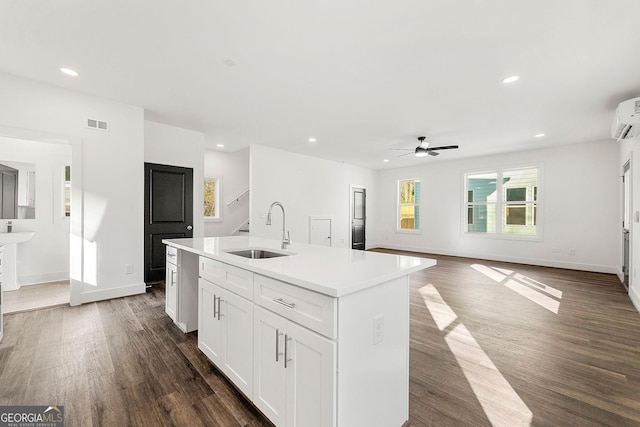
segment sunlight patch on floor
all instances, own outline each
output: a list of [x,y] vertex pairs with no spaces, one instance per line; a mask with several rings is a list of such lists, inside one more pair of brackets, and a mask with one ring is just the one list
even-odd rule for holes
[[492,267],[480,264],[472,264],[470,267],[491,279],[501,284],[542,307],[556,314],[558,313],[560,306],[560,300],[562,297],[562,291],[523,275],[507,269]]
[[[516,392],[500,372],[490,358],[483,350],[468,330],[462,323],[459,323],[444,335],[445,341],[456,359],[487,417],[493,426],[530,426],[533,414]],[[430,284],[418,289],[438,328],[443,331],[453,325],[457,318],[455,313],[443,299],[435,287]]]

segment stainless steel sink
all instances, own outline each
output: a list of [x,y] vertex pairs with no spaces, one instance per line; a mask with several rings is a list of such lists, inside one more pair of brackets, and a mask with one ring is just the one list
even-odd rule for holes
[[277,257],[288,256],[292,254],[275,252],[259,249],[244,249],[246,250],[228,251],[227,253],[238,256],[254,259],[258,259],[273,258]]

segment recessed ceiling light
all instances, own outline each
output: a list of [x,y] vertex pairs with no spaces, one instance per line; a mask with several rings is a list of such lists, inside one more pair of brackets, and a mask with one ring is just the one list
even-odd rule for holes
[[315,143],[317,140],[316,138],[312,137],[307,140],[311,143]]
[[63,67],[59,69],[61,72],[67,75],[75,77],[79,76],[79,73],[76,71],[75,70]]
[[384,159],[383,162],[385,163],[387,163],[391,160],[387,159]]
[[536,138],[541,138],[545,136],[545,134],[543,133],[539,133],[533,136]]
[[218,148],[224,148],[225,146],[226,145],[220,143],[216,145]]
[[515,81],[519,80],[519,76],[515,75],[511,76],[510,76],[503,79],[502,82],[506,84],[515,82]]

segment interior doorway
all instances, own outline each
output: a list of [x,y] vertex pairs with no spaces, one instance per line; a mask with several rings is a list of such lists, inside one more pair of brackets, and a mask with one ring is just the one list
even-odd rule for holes
[[165,276],[166,259],[165,246],[162,242],[163,239],[184,238],[189,238],[193,236],[193,169],[181,167],[149,163],[145,163],[145,192],[144,213],[145,219],[144,270],[144,279],[146,283],[163,280]]
[[358,250],[365,250],[366,246],[366,190],[364,187],[356,186],[351,186],[350,206],[351,216],[351,248]]
[[631,265],[631,258],[630,253],[631,247],[630,243],[631,237],[632,207],[631,176],[631,163],[629,159],[623,167],[623,204],[622,208],[623,212],[622,230],[623,238],[623,258],[622,263],[623,283],[626,289],[629,289]]
[[[18,131],[8,128],[0,128],[0,167],[3,171],[2,210],[0,217],[0,231],[8,231],[11,222],[11,233],[29,235],[25,238],[17,237],[17,243],[5,245],[3,258],[2,311],[8,313],[40,309],[71,303],[70,269],[71,213],[70,207],[71,189],[70,171],[74,148],[72,142],[61,138],[54,138],[30,131]],[[7,181],[5,171],[14,168],[13,179]]]

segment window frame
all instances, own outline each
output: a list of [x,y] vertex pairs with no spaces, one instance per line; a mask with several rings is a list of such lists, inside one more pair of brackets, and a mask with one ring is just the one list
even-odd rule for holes
[[[543,241],[543,200],[544,188],[543,184],[544,170],[544,165],[540,163],[530,163],[519,166],[463,171],[462,176],[462,199],[461,232],[464,237],[484,239],[513,240],[536,241]],[[480,232],[468,231],[468,210],[481,203],[477,202],[470,204],[468,200],[468,186],[468,176],[480,174],[496,174],[496,197],[495,232]],[[537,184],[526,191],[531,191],[531,200],[507,202],[503,179],[503,174],[527,169],[537,169]],[[506,209],[508,205],[525,206],[527,210],[532,209],[532,225],[535,226],[536,235],[505,234],[504,230],[506,219]],[[518,225],[509,225],[509,227],[518,227]]]
[[204,216],[204,222],[222,222],[222,214],[221,195],[222,181],[220,177],[205,177],[202,184],[203,186],[203,213],[205,200],[204,188],[205,182],[209,180],[214,182],[214,204],[216,208],[216,216]]
[[[396,217],[395,232],[402,234],[422,234],[422,230],[420,227],[421,220],[420,218],[422,210],[421,208],[422,196],[422,180],[419,178],[404,178],[397,180],[396,189]],[[418,217],[418,228],[410,229],[404,229],[400,227],[401,215],[401,208],[407,206],[414,206],[414,228],[415,226],[415,218]],[[414,181],[414,203],[404,204],[401,203],[401,182]],[[420,191],[419,202],[415,204],[415,184],[416,182],[420,183]],[[415,207],[418,207],[418,215],[415,214]]]
[[[72,186],[71,173],[72,175],[71,164],[64,162],[66,163],[62,163],[61,182],[61,205],[60,214],[61,218],[65,220],[69,220],[71,216]],[[68,203],[69,209],[67,214],[67,188],[68,190],[68,196],[69,194]],[[67,175],[67,167],[69,171],[69,180],[66,179]]]

